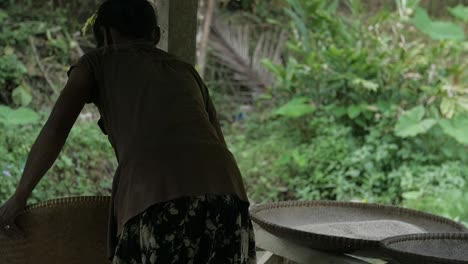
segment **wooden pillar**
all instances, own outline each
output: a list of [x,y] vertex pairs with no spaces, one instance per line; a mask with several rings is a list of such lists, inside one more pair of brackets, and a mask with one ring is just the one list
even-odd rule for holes
[[158,8],[158,14],[159,22],[163,34],[159,47],[189,63],[194,65],[196,60],[196,47],[197,25],[198,0],[155,0],[156,7]]

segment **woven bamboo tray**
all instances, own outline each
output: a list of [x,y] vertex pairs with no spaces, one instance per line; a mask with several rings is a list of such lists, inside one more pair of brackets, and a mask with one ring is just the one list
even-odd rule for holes
[[460,224],[445,218],[413,210],[390,206],[363,203],[324,201],[283,201],[285,202],[270,203],[251,207],[250,212],[252,220],[267,231],[279,237],[286,238],[315,249],[337,253],[372,252],[366,256],[381,257],[379,250],[379,242],[385,238],[414,233],[458,233],[467,231],[465,227]]
[[24,213],[18,217],[17,224],[25,233],[25,239],[11,239],[0,236],[0,264],[54,264],[58,263],[77,264],[101,264],[110,262],[106,259],[106,243],[108,212],[110,197],[106,196],[83,196],[58,199],[51,200],[27,206]]
[[444,233],[434,234],[428,233],[430,234],[409,235],[394,237],[383,240],[380,244],[386,254],[393,259],[397,260],[402,264],[422,263],[429,264],[468,264],[468,233],[464,233],[460,234],[456,233]]

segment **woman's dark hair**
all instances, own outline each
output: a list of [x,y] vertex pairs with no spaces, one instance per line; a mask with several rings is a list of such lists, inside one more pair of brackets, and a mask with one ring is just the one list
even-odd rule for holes
[[160,39],[160,35],[157,18],[156,11],[153,5],[146,0],[106,0],[99,8],[97,12],[97,17],[93,27],[94,34],[98,47],[103,47],[105,43],[105,36],[111,44],[112,42],[110,28],[113,28],[126,37],[136,39],[143,39],[148,41],[152,41],[156,45]]

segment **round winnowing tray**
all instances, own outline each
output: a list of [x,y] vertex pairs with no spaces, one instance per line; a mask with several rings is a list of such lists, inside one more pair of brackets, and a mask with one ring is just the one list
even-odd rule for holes
[[82,197],[74,197],[51,200],[27,206],[24,212],[17,219],[16,223],[25,233],[25,239],[12,239],[0,236],[0,263],[17,264],[50,263],[101,263],[107,263],[106,252],[106,239],[110,197],[106,196],[86,196]]
[[265,230],[275,235],[293,240],[301,244],[316,249],[340,253],[350,253],[358,251],[373,250],[378,251],[380,241],[387,238],[402,235],[418,233],[458,233],[466,231],[465,227],[455,222],[445,218],[409,209],[373,204],[346,202],[320,201],[284,201],[286,202],[270,203],[251,207],[250,212],[252,220]]
[[433,234],[429,233],[427,234],[407,235],[394,237],[386,239],[380,242],[381,248],[387,255],[403,264],[421,263],[430,264],[468,264],[468,233],[445,233]]

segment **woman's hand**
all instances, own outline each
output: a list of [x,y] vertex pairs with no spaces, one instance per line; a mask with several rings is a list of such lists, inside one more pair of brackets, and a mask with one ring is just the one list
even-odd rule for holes
[[7,202],[0,207],[0,233],[12,238],[18,239],[19,238],[23,239],[25,237],[24,232],[17,226],[15,222],[18,215],[23,212],[23,211],[26,206],[27,200],[17,195],[13,195]]

